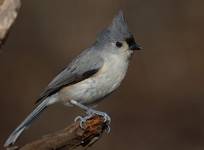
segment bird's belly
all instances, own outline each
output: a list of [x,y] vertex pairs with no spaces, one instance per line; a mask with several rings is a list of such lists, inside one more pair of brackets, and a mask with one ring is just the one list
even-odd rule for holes
[[91,104],[96,102],[107,95],[115,90],[120,84],[125,75],[127,68],[127,66],[122,66],[122,68],[118,70],[118,68],[113,67],[112,69],[108,68],[105,66],[104,68],[100,70],[97,74],[85,80],[73,85],[67,87],[61,90],[60,95],[62,95],[61,97],[65,102],[69,102],[70,99],[72,99],[84,104]]

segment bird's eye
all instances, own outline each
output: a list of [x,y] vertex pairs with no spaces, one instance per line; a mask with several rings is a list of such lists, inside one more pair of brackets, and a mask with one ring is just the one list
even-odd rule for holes
[[122,47],[123,44],[120,42],[116,42],[116,45],[118,48]]

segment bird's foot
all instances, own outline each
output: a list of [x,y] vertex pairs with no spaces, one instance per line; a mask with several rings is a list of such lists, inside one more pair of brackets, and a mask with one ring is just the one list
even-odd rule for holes
[[78,122],[79,120],[80,126],[83,130],[84,128],[85,130],[86,126],[85,124],[88,119],[91,119],[86,117],[88,116],[82,117],[83,116],[78,116],[73,120],[76,122]]
[[79,116],[75,118],[75,122],[79,121],[80,125],[81,128],[85,129],[86,127],[86,121],[93,117],[97,115],[103,117],[104,122],[103,120],[103,122],[107,124],[106,132],[109,133],[110,133],[111,128],[110,127],[109,125],[111,121],[111,119],[109,115],[107,113],[98,111],[92,109],[88,109],[86,112],[87,115],[85,117]]
[[111,123],[111,119],[109,115],[107,113],[99,111],[97,111],[93,109],[88,109],[86,112],[87,115],[91,117],[90,118],[96,115],[103,117],[104,121],[104,123],[106,123],[110,124]]

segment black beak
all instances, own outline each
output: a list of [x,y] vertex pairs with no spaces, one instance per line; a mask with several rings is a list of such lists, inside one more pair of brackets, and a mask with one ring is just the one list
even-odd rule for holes
[[126,39],[126,41],[131,51],[132,50],[142,50],[142,47],[138,44],[136,43],[134,37],[133,36],[130,38]]
[[142,50],[141,46],[136,43],[135,44],[129,45],[130,50]]

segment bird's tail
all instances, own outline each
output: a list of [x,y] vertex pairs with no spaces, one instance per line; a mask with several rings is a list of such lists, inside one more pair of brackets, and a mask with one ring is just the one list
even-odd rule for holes
[[4,145],[4,147],[7,147],[15,143],[15,142],[22,133],[23,131],[29,127],[33,120],[37,119],[39,114],[47,107],[48,103],[48,99],[46,99],[36,107],[33,112],[31,112],[19,126],[11,133],[9,137],[6,141]]

